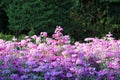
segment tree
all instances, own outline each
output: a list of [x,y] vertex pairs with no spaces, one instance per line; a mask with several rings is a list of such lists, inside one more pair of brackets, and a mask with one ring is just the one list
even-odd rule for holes
[[57,25],[65,26],[64,24],[69,21],[69,15],[70,11],[73,6],[74,3],[72,2],[75,0],[65,0],[67,1],[61,0],[34,0],[36,1],[30,0],[15,0],[13,1],[8,5],[7,10],[6,9],[9,19],[9,21],[8,19],[10,26],[9,24],[9,28],[15,35],[16,33],[19,34],[24,33],[32,30],[36,30],[33,32],[38,33],[41,31],[43,31],[52,32]]

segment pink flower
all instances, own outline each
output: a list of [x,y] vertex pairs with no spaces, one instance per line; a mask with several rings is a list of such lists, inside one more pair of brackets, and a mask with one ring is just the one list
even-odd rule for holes
[[109,33],[105,35],[108,37],[112,37],[113,35],[109,32]]
[[70,42],[70,37],[67,35],[63,36],[62,35],[62,40],[61,41],[65,44],[69,44]]
[[36,42],[38,45],[41,41],[41,37],[37,37],[36,40]]
[[47,44],[51,44],[52,42],[52,38],[46,38],[46,40]]
[[0,43],[4,43],[6,41],[1,39],[0,38]]
[[6,47],[5,43],[0,43],[0,50],[6,49],[4,48]]
[[85,41],[90,41],[94,39],[95,38],[85,38]]
[[28,39],[29,37],[30,36],[25,36],[25,39]]
[[30,42],[32,40],[29,38],[25,40],[28,42]]
[[109,63],[108,67],[111,68],[116,69],[120,69],[120,65],[117,61],[113,61]]
[[55,33],[62,31],[63,31],[63,28],[59,27],[61,26],[56,26]]
[[20,46],[24,46],[28,43],[27,42],[26,40],[21,40],[20,44],[22,45]]
[[13,41],[17,41],[17,38],[13,37],[12,41],[13,39]]
[[37,35],[34,35],[30,38],[36,39],[37,37]]
[[30,42],[26,45],[30,48],[36,48],[37,46],[38,45],[31,43],[33,42]]
[[43,37],[47,37],[47,32],[42,32],[39,34]]
[[52,38],[56,39],[60,39],[63,34],[61,32],[57,32],[57,33],[52,35]]

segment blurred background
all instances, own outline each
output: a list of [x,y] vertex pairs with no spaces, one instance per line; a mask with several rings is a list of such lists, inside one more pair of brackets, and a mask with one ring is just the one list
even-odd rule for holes
[[109,32],[111,32],[116,39],[120,39],[120,0],[1,0],[0,3],[0,37],[1,39],[10,40],[15,36],[20,39],[21,39],[26,35],[27,35],[31,36],[35,34],[40,35],[38,34],[42,31],[45,31],[49,33],[49,38],[54,32],[54,30],[56,26],[60,26],[63,27],[64,31],[63,33],[71,36],[71,40],[76,41],[82,41],[87,37],[99,37],[99,38],[104,36]]

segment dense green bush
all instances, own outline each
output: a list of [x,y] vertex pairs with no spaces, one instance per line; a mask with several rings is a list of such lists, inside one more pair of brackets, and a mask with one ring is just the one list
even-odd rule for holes
[[0,33],[0,39],[9,40],[13,40],[11,39],[15,36],[11,35],[6,35],[2,33]]
[[52,31],[56,25],[61,25],[65,26],[63,25],[67,22],[66,21],[68,22],[69,18],[69,13],[73,3],[72,0],[71,1],[67,0],[68,1],[60,0],[49,0],[51,1],[45,0],[35,0],[37,1],[29,0],[30,1],[26,0],[27,1],[22,0],[18,1],[20,0],[15,0],[11,2],[8,6],[7,11],[6,9],[7,13],[7,14],[9,18],[9,23],[10,25],[8,26],[11,31],[16,34],[19,34],[33,31],[34,32],[39,33],[39,32],[44,30],[48,32],[52,32]]
[[26,35],[22,34],[20,34],[20,35],[16,37],[13,35],[0,33],[0,39],[3,39],[7,41],[11,41],[13,38],[17,38],[18,42],[19,41],[24,39]]
[[51,34],[52,34],[53,30],[54,30],[55,26],[59,25],[63,27],[65,29],[64,33],[69,35],[76,40],[82,40],[86,37],[95,37],[95,36],[99,37],[103,36],[107,33],[109,32],[113,32],[116,30],[112,30],[118,28],[118,25],[117,27],[111,24],[112,19],[111,16],[108,15],[109,5],[109,1],[103,0],[62,0],[2,0],[1,4],[0,2],[0,7],[4,9],[7,15],[8,19],[8,27],[7,32],[9,32],[17,36],[21,34],[29,34],[30,36],[34,34],[40,34],[38,33],[42,31],[46,31]]
[[110,18],[110,16],[108,14],[109,2],[102,2],[99,0],[89,0],[91,1],[85,0],[76,0],[78,1],[76,6],[75,9],[74,8],[72,12],[71,10],[72,26],[75,26],[75,29],[71,29],[74,30],[72,34],[74,37],[74,34],[78,35],[75,37],[78,39],[82,38],[83,39],[86,37],[91,37],[95,36],[100,37],[104,36],[106,33],[111,32],[114,26],[111,26],[111,22],[112,18]]
[[113,27],[114,25],[114,30],[113,28],[112,32],[116,39],[120,39],[120,24],[114,24]]

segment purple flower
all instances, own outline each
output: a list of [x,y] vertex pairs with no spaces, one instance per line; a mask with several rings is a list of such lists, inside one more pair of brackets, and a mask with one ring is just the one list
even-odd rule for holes
[[11,80],[14,80],[18,78],[18,74],[11,74],[10,77]]
[[97,76],[102,76],[108,73],[110,73],[106,70],[100,70],[97,74],[99,75]]
[[22,75],[21,78],[22,80],[27,79],[28,79],[28,76],[26,75]]
[[108,79],[111,80],[115,80],[115,77],[113,76],[108,76]]
[[68,77],[72,77],[73,76],[72,73],[69,72],[65,75]]
[[42,70],[42,68],[40,67],[36,68],[34,68],[33,71],[37,72],[41,72]]

